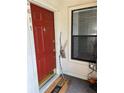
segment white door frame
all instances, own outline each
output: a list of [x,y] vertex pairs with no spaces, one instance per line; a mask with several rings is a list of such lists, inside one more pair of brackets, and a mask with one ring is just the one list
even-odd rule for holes
[[[57,50],[59,46],[58,47],[57,41],[58,43],[57,39],[58,41],[57,37],[58,35],[57,31],[58,33],[57,29],[58,29],[57,27],[58,23],[57,25],[57,20],[56,18],[57,14],[59,11],[55,8],[52,6],[48,4],[44,1],[45,2],[40,2],[29,0],[28,3],[29,6],[27,7],[29,7],[27,17],[28,15],[27,19],[28,17],[28,33],[27,33],[29,38],[28,38],[30,42],[30,45],[27,45],[32,49],[28,50],[30,51],[33,58],[30,60],[33,60],[29,63],[32,64],[32,68],[34,77],[34,82],[35,82],[34,86],[36,90],[35,93],[44,93],[44,92],[52,83],[55,79],[59,77],[60,73],[58,65],[58,52]],[[40,89],[39,88],[38,82],[37,67],[36,63],[35,50],[34,43],[33,30],[32,32],[33,28],[32,23],[31,12],[30,7],[30,3],[34,4],[41,7],[49,10],[53,12],[54,12],[54,22],[55,26],[54,24],[55,28],[54,26],[55,30],[55,38],[56,44],[55,42],[56,52],[56,68],[57,72],[56,70],[57,75],[44,86]]]

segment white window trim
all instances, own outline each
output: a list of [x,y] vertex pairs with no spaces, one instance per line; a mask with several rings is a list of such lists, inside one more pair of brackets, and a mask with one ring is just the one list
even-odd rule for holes
[[74,59],[71,59],[71,51],[72,53],[71,48],[71,34],[72,30],[71,32],[72,19],[72,10],[80,9],[83,8],[92,7],[97,5],[96,2],[92,2],[94,3],[89,3],[85,4],[72,7],[70,7],[68,8],[68,12],[69,18],[68,19],[69,23],[68,21],[69,24],[68,25],[69,29],[68,27],[69,32],[68,36],[69,35],[68,37],[70,38],[68,38],[69,42],[69,61],[72,62],[82,64],[86,64],[87,66],[87,62],[85,61],[82,62],[82,61]]

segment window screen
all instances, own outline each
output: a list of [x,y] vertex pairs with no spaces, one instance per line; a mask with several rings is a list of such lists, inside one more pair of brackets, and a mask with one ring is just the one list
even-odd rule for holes
[[88,61],[92,62],[96,62],[97,60],[97,8],[95,7],[91,7],[93,8],[89,8],[77,10],[73,10],[72,13],[72,35],[71,39],[72,37],[71,43],[72,49],[71,47],[72,51],[71,58],[74,59]]

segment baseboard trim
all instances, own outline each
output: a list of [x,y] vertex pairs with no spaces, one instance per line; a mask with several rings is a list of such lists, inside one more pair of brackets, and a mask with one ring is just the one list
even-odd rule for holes
[[81,75],[74,73],[68,72],[64,72],[64,74],[72,76],[78,78],[85,80],[87,80],[87,75]]

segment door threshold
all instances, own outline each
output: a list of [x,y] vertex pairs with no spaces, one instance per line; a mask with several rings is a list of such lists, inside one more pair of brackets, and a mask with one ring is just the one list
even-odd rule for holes
[[56,72],[53,76],[53,77],[50,78],[43,86],[39,88],[40,92],[38,93],[45,93],[45,91],[50,87],[48,86],[52,86],[51,85],[60,75],[59,76]]
[[39,88],[42,88],[46,83],[50,81],[50,79],[51,79],[57,74],[53,72],[54,73],[51,73],[47,76],[41,81],[39,83]]
[[69,80],[65,79],[64,80],[61,76],[57,78],[49,87],[45,92],[46,93],[66,93],[66,92],[68,88],[68,84]]

